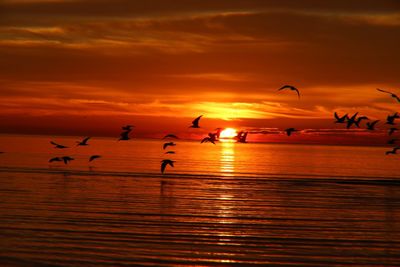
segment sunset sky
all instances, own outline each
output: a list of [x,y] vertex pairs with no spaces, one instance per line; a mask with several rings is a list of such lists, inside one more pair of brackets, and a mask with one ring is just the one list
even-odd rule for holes
[[[388,95],[376,91],[377,87],[400,94],[400,0],[327,0],[280,1],[256,0],[150,0],[144,1],[112,0],[1,0],[0,8],[0,133],[88,135],[118,135],[121,125],[128,123],[135,125],[135,135],[139,137],[156,137],[170,131],[190,138],[206,133],[219,126],[250,130],[254,140],[279,140],[275,132],[292,126],[304,130],[303,139],[313,139],[317,135],[336,136],[337,140],[348,133],[340,131],[345,127],[333,125],[333,112],[352,113],[357,111],[371,118],[384,120],[388,114],[400,110],[400,104]],[[276,91],[284,84],[293,84],[302,92],[301,100],[291,91]],[[187,128],[193,119],[203,113],[199,133]]]

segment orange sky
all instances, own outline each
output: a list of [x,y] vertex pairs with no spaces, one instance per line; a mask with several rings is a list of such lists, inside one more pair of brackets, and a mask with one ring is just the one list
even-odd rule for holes
[[[400,94],[400,2],[396,0],[334,0],[330,1],[206,0],[91,1],[77,0],[2,0],[0,6],[0,132],[93,135],[118,135],[122,123],[135,124],[137,137],[155,137],[171,131],[192,136],[186,129],[193,118],[203,114],[201,135],[219,126],[231,126],[256,132],[293,127],[302,129],[319,129],[342,128],[332,124],[332,111],[353,113],[357,111],[372,118],[384,119],[390,113],[399,109],[400,103],[374,89],[380,87]],[[284,84],[294,84],[301,90],[302,97],[299,101],[293,92],[276,92]],[[339,140],[348,133],[330,131],[328,137]],[[315,139],[314,135],[305,130],[303,139]],[[265,135],[251,138],[272,140],[278,138]],[[327,130],[317,132],[325,137]]]

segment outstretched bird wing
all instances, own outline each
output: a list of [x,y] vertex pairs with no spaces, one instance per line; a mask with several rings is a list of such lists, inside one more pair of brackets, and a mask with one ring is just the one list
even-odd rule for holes
[[164,136],[163,139],[170,138],[180,139],[175,135],[173,134],[168,134]]
[[87,138],[83,139],[82,143],[86,144],[91,137],[85,137]]
[[161,166],[161,173],[164,173],[166,166],[169,165],[172,167],[174,167],[173,161],[171,160],[162,160],[161,163],[162,161]]
[[58,157],[53,157],[55,158],[51,158],[49,161],[49,163],[56,161],[60,161],[62,160]]
[[334,116],[337,121],[339,121],[341,119],[337,113],[338,112],[334,112]]
[[298,89],[294,87],[293,86],[293,91],[294,89],[297,93],[299,99],[300,98],[300,94]]
[[90,162],[96,159],[102,157],[99,155],[93,155],[89,158],[89,162]]
[[168,147],[169,146],[175,146],[175,143],[171,142],[167,142],[169,143],[164,143],[163,148],[164,149]]
[[394,94],[388,91],[377,88],[378,91],[390,94]]
[[293,87],[289,85],[286,85],[282,86],[282,87],[277,90],[279,91],[287,88],[291,88]]
[[199,127],[198,123],[199,125],[199,121],[203,115],[200,115],[200,116],[193,120],[192,122],[193,126],[198,127]]
[[56,146],[60,146],[60,145],[52,141],[50,141],[51,144]]

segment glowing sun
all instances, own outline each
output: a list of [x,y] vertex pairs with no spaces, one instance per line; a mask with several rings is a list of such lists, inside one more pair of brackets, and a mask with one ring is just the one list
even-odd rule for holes
[[222,139],[232,139],[236,137],[237,135],[237,131],[235,129],[231,128],[226,128],[220,132],[220,136],[218,136]]

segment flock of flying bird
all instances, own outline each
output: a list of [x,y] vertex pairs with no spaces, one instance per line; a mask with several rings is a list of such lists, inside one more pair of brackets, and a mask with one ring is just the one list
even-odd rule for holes
[[[366,129],[370,131],[374,131],[376,126],[380,120],[369,121],[369,118],[365,116],[359,116],[357,112],[350,117],[348,114],[341,116],[336,112],[334,112],[335,123],[346,124],[346,128],[350,129],[353,125],[358,128],[363,120],[367,120],[366,125]],[[394,126],[396,125],[395,120],[400,119],[400,115],[396,112],[392,115],[388,115],[385,124],[391,126],[388,130],[388,135],[391,139],[388,140],[387,144],[395,145],[399,139],[395,138],[391,138],[393,134],[400,130]],[[210,133],[199,142],[201,143],[211,143],[215,145],[219,139],[222,128],[217,128],[215,131]],[[119,141],[125,141],[131,139],[129,135],[133,129],[134,125],[127,125],[122,127],[122,131],[118,140]],[[56,162],[63,162],[66,164],[75,159],[69,156],[63,156],[61,157],[54,157],[49,160],[49,163]],[[240,131],[235,138],[237,142],[246,143],[246,139],[249,131]],[[161,162],[161,173],[163,174],[167,166],[168,165],[174,167],[174,161],[170,159],[163,159]],[[285,85],[278,89],[278,91],[286,89],[296,92],[300,100],[300,93],[298,89],[291,85]],[[203,115],[200,115],[192,121],[192,125],[188,128],[200,128],[199,123]],[[388,94],[398,102],[400,102],[400,97],[391,92],[377,88],[378,91]],[[81,141],[77,141],[77,146],[87,146],[91,137],[86,137]],[[67,149],[68,147],[57,143],[53,141],[49,142],[57,149]],[[172,141],[163,143],[163,150],[177,145]],[[400,148],[400,146],[396,146],[391,150],[386,152],[386,155],[393,154],[397,154],[397,152]],[[294,128],[288,128],[284,130],[289,137],[294,132],[300,131]],[[179,139],[175,134],[168,134],[162,138],[164,139]],[[88,160],[90,162],[102,157],[99,155],[91,155]],[[167,154],[175,154],[174,150],[169,150],[164,153]]]

